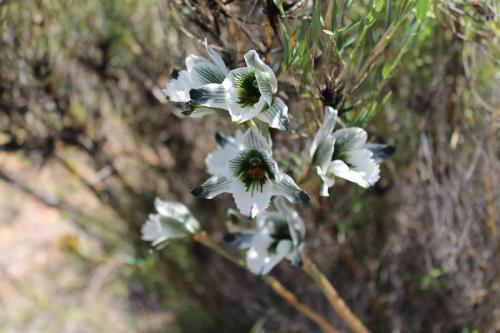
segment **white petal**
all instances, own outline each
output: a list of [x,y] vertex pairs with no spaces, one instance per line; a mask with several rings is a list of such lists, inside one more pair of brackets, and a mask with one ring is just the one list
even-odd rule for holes
[[359,149],[361,150],[350,151],[348,157],[348,163],[352,165],[357,171],[363,174],[365,180],[368,187],[373,185],[379,180],[380,176],[379,171],[380,173],[379,165],[373,159],[373,153],[367,149]]
[[265,108],[266,102],[262,96],[260,97],[259,101],[255,104],[251,106],[243,107],[237,102],[237,97],[230,91],[228,93],[227,108],[230,114],[232,121],[236,123],[242,123],[251,119],[257,116]]
[[158,214],[150,214],[147,221],[141,228],[142,240],[151,241],[153,246],[155,246],[163,242],[171,239],[175,239],[182,238],[188,235],[189,233],[183,225],[179,223],[174,220],[163,217]]
[[155,202],[155,207],[158,213],[159,214],[150,214],[147,221],[143,226],[141,230],[143,240],[152,241],[154,246],[155,246],[164,241],[175,238],[181,238],[186,236],[199,230],[200,228],[199,222],[196,220],[187,207],[177,202],[171,201],[164,201],[156,197]]
[[265,265],[265,261],[268,256],[268,252],[267,250],[273,241],[273,240],[269,235],[260,233],[256,233],[252,238],[250,246],[246,254],[247,266],[250,271],[255,274],[261,274],[263,266]]
[[331,161],[335,148],[335,138],[331,134],[327,134],[319,143],[312,158],[313,165],[323,168],[321,169],[326,169]]
[[273,190],[273,194],[287,198],[290,202],[295,203],[306,203],[310,201],[310,199],[306,192],[296,185],[294,181],[289,175],[285,174],[278,170],[279,175],[276,177],[276,181],[274,183]]
[[225,80],[226,74],[220,70],[217,66],[211,63],[205,62],[197,62],[192,68],[190,72],[191,74],[191,80],[193,84],[193,87],[200,87],[207,84],[215,83],[220,84]]
[[244,135],[244,146],[248,149],[255,149],[268,152],[269,153],[271,152],[271,148],[269,143],[268,142],[262,135],[257,128],[253,127],[249,129],[248,129]]
[[311,145],[309,154],[311,159],[312,160],[320,143],[326,139],[332,132],[334,128],[336,121],[337,115],[337,111],[331,107],[327,106],[325,109],[325,116],[323,122],[320,127]]
[[365,130],[361,128],[355,127],[350,128],[345,128],[337,130],[332,134],[336,141],[336,146],[341,148],[343,153],[350,150],[354,150],[362,148],[365,144],[367,140],[367,134]]
[[262,275],[266,274],[290,252],[292,248],[292,244],[290,240],[283,240],[278,243],[275,253],[269,253],[268,249],[273,240],[269,236],[265,235],[257,234],[252,242],[252,246],[247,252],[247,265],[250,271],[255,274]]
[[208,45],[207,39],[205,39],[204,44],[206,48],[207,52],[211,59],[213,63],[217,66],[220,71],[226,75],[227,75],[228,71],[228,70],[221,56],[214,50]]
[[190,75],[187,71],[183,70],[178,73],[177,78],[170,80],[167,84],[163,91],[168,100],[175,102],[188,102],[190,99],[189,94],[189,90],[193,88],[193,85],[191,81]]
[[225,177],[221,176],[212,176],[206,181],[201,185],[193,189],[191,192],[194,196],[210,199],[222,193],[230,192],[231,188],[231,181]]
[[201,105],[214,108],[227,109],[227,101],[226,90],[221,84],[211,83],[189,91],[190,99],[196,103]]
[[257,115],[257,118],[269,124],[270,127],[275,128],[282,130],[288,130],[288,113],[287,115],[288,108],[284,102],[280,98],[276,97],[273,101],[271,105],[266,109],[265,109]]
[[330,165],[328,169],[328,173],[333,173],[334,175],[345,179],[355,183],[364,188],[366,188],[370,186],[365,177],[365,173],[356,170],[349,167],[347,164],[340,160],[334,160]]
[[317,168],[316,166],[316,171],[318,175],[321,179],[322,180],[322,184],[320,194],[320,196],[326,197],[330,196],[329,195],[328,189],[334,185],[335,184],[335,180],[334,176],[330,175],[327,174],[327,171],[322,168],[318,166]]
[[186,68],[188,72],[191,72],[194,66],[200,63],[209,63],[205,58],[195,55],[189,55],[185,60]]
[[256,77],[258,86],[261,93],[268,105],[272,105],[273,96],[277,91],[277,80],[273,70],[266,64],[262,61],[256,51],[251,50],[246,53],[244,57],[246,62],[248,66],[256,70]]
[[243,182],[236,178],[234,178],[231,183],[231,191],[235,200],[236,205],[242,214],[251,218],[254,218],[258,214],[265,211],[269,205],[272,194],[272,188],[273,186],[271,181],[266,181],[262,187],[262,191],[255,189],[247,191]]
[[208,155],[205,161],[209,173],[213,175],[218,174],[223,174],[225,170],[228,161],[236,156],[240,150],[240,145],[236,143],[235,139],[230,137],[226,137],[218,133],[216,136],[218,144],[218,146],[216,150]]

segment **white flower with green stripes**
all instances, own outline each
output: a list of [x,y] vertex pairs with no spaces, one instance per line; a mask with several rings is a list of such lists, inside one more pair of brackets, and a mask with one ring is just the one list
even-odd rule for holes
[[177,202],[171,201],[166,201],[156,198],[154,203],[157,213],[155,214],[150,214],[146,222],[142,227],[141,231],[143,240],[152,242],[153,247],[161,244],[165,244],[172,239],[179,239],[184,238],[200,230],[200,224],[192,214],[187,207]]
[[245,54],[244,58],[247,66],[235,69],[231,71],[221,84],[208,84],[204,86],[190,91],[190,99],[200,105],[208,107],[228,110],[233,122],[241,123],[251,119],[256,118],[270,125],[270,127],[285,130],[288,128],[288,108],[282,100],[276,96],[278,84],[274,71],[266,64],[262,61],[256,51],[250,50]]
[[208,172],[213,175],[205,182],[190,192],[196,196],[210,199],[222,193],[232,193],[236,204],[241,213],[252,218],[266,210],[273,195],[283,196],[293,203],[305,203],[309,201],[308,195],[297,186],[291,177],[279,170],[278,165],[272,158],[270,145],[256,128],[251,128],[244,134],[238,131],[235,137],[227,137],[220,134],[215,135],[218,146],[215,151],[207,156],[206,161]]
[[200,105],[190,99],[190,90],[204,86],[208,84],[221,84],[227,76],[229,71],[220,55],[211,48],[205,39],[205,46],[211,61],[206,60],[205,58],[194,55],[190,55],[185,59],[186,66],[186,70],[174,71],[172,75],[172,79],[168,82],[163,92],[167,99],[174,102],[185,102],[183,114],[198,117],[208,114],[215,113],[219,110]]
[[274,199],[274,205],[278,211],[268,212],[258,215],[256,219],[257,221],[255,228],[249,229],[241,229],[239,225],[230,225],[230,232],[224,236],[225,240],[242,249],[246,249],[246,261],[248,269],[255,274],[263,275],[269,273],[272,268],[285,258],[291,261],[294,266],[298,265],[301,261],[301,252],[303,248],[305,233],[305,227],[297,212],[291,209],[285,202],[282,197]]
[[333,131],[336,121],[337,115],[337,111],[331,107],[325,107],[325,118],[312,143],[310,149],[310,158],[317,174],[323,181],[321,192],[321,196],[329,196],[328,192],[328,188],[334,185],[336,177],[344,178],[361,186],[367,188],[375,184],[380,179],[379,170],[379,166],[380,162],[391,156],[395,150],[394,146],[378,144],[371,144],[367,143],[367,132],[359,127],[344,128]]

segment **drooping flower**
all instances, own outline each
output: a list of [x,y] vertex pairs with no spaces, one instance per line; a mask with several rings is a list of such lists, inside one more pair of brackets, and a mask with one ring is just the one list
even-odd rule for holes
[[154,202],[157,213],[148,215],[148,219],[141,229],[142,239],[146,241],[151,241],[153,246],[155,246],[173,239],[179,239],[184,238],[200,230],[200,224],[192,214],[187,207],[178,202],[161,200],[160,198],[156,198]]
[[325,118],[312,143],[310,150],[310,157],[318,175],[322,179],[323,183],[321,191],[321,196],[329,196],[327,189],[335,184],[335,177],[340,177],[355,183],[365,188],[369,187],[376,183],[380,178],[379,171],[379,166],[380,162],[391,156],[395,151],[395,147],[388,145],[366,143],[367,139],[367,132],[359,127],[344,128],[333,131],[336,121],[337,115],[337,111],[328,105],[325,109]]
[[252,218],[265,211],[273,195],[285,196],[291,203],[305,203],[309,201],[308,195],[297,186],[291,177],[279,170],[278,165],[272,158],[270,145],[256,128],[251,128],[244,134],[238,131],[235,137],[227,137],[220,134],[216,135],[218,148],[206,158],[207,169],[212,176],[201,185],[193,189],[191,193],[196,196],[210,199],[222,193],[232,193],[236,204],[241,213]]
[[[194,116],[202,116],[206,114],[217,112],[217,109],[200,105],[191,99],[189,94],[190,90],[204,86],[208,84],[221,84],[224,80],[229,72],[224,62],[219,54],[211,48],[205,39],[205,46],[211,61],[206,60],[205,58],[194,55],[190,55],[185,59],[186,66],[186,70],[176,71],[172,74],[172,80],[169,81],[163,91],[167,99],[174,102],[185,102],[183,114]],[[222,105],[225,110],[225,102]]]
[[233,121],[239,123],[244,122],[256,117],[258,119],[269,124],[269,126],[277,129],[284,130],[288,129],[288,108],[282,100],[276,96],[278,82],[273,70],[261,60],[256,51],[250,50],[245,54],[244,58],[247,66],[235,69],[231,71],[221,84],[209,84],[199,88],[190,90],[190,96],[193,101],[202,106],[219,108],[223,108],[228,110]]
[[282,197],[275,199],[274,204],[277,211],[264,213],[257,216],[257,222],[255,228],[249,229],[241,229],[235,226],[232,231],[225,236],[225,240],[237,246],[242,249],[246,249],[246,260],[248,269],[255,274],[263,275],[267,273],[284,258],[290,260],[294,266],[298,265],[301,261],[301,256],[305,234],[305,227],[297,212],[293,210],[286,204]]

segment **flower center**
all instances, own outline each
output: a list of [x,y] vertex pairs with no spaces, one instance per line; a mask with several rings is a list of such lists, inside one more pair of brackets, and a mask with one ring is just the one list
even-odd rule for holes
[[292,239],[288,225],[289,224],[285,221],[276,221],[274,224],[274,230],[271,234],[273,241],[268,248],[269,253],[270,252],[275,253],[278,245],[281,240],[290,240]]
[[338,160],[342,161],[348,165],[351,169],[353,166],[348,162],[349,157],[348,153],[345,150],[345,146],[343,142],[336,141],[334,145],[334,151],[332,157],[332,161]]
[[252,149],[243,152],[233,160],[230,161],[230,166],[234,172],[234,176],[240,179],[244,183],[246,191],[252,191],[257,190],[262,192],[263,186],[268,179],[273,180],[275,176],[273,170],[272,163],[268,157],[258,150]]
[[240,74],[234,77],[234,85],[236,89],[238,97],[238,104],[242,107],[251,107],[259,101],[261,95],[258,86],[255,74],[255,71],[248,71],[250,72]]

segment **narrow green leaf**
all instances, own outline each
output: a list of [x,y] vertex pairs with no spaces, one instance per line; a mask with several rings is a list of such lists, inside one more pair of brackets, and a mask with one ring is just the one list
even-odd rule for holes
[[319,33],[321,25],[321,0],[316,0],[314,1],[312,17],[311,30],[311,42],[314,44],[319,36]]
[[278,9],[280,13],[281,16],[285,16],[285,12],[283,8],[283,5],[281,0],[273,0],[273,2]]
[[384,5],[385,0],[377,0],[375,3],[373,8],[374,8],[376,12],[380,12]]
[[335,0],[333,0],[334,2],[334,4],[332,10],[331,21],[331,25],[330,29],[335,32],[337,30],[338,26],[339,7],[339,1]]
[[389,27],[391,23],[391,13],[392,11],[391,0],[385,0],[385,6],[384,25],[384,30],[387,30]]
[[283,59],[286,66],[290,64],[291,57],[289,43],[289,35],[285,25],[284,24],[280,22],[281,36],[283,52]]
[[417,15],[417,19],[421,22],[425,20],[429,6],[429,0],[419,0],[416,6]]

